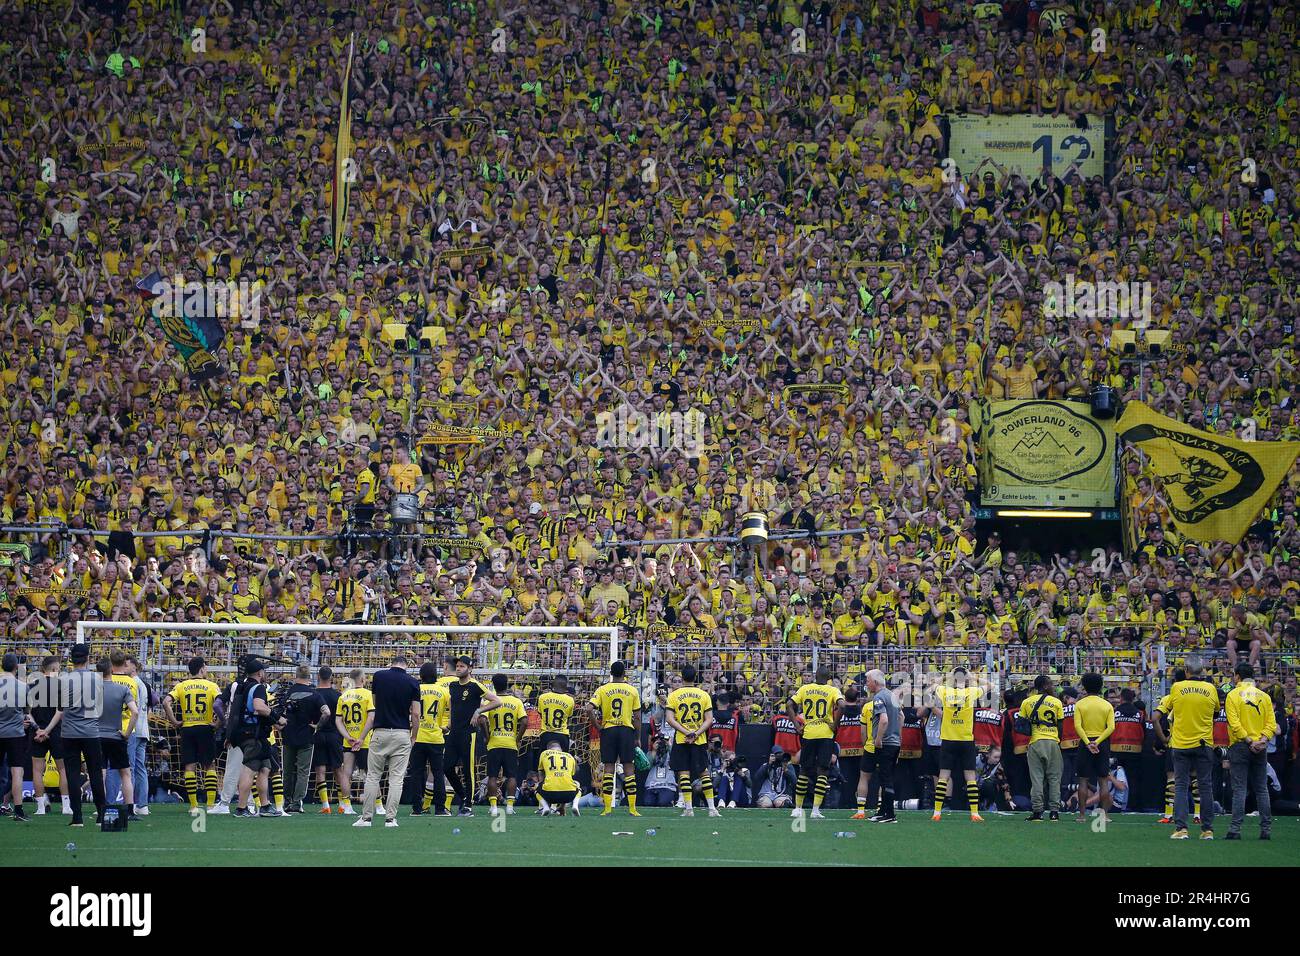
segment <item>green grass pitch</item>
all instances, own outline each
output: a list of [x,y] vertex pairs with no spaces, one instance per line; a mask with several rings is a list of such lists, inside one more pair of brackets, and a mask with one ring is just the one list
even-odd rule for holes
[[[396,830],[352,828],[353,816],[307,814],[285,818],[243,820],[225,816],[207,816],[201,833],[182,806],[159,806],[125,833],[100,833],[96,828],[70,829],[65,816],[48,814],[25,825],[0,817],[0,867],[25,867],[298,865],[327,868],[348,862],[366,865],[671,866],[697,865],[940,866],[980,865],[1293,866],[1300,846],[1300,819],[1276,819],[1271,843],[1259,841],[1257,819],[1248,819],[1241,842],[1225,842],[1226,819],[1211,844],[1197,840],[1170,841],[1171,827],[1157,824],[1153,815],[1118,816],[1102,834],[1070,817],[1058,823],[1029,824],[1023,815],[987,815],[985,824],[972,824],[964,812],[952,812],[934,824],[927,813],[904,812],[898,825],[882,826],[849,820],[850,811],[829,811],[826,820],[807,820],[804,832],[794,832],[787,811],[733,810],[714,820],[698,810],[694,819],[681,819],[676,810],[646,810],[636,819],[620,807],[610,818],[586,811],[581,818],[539,818],[529,809],[507,818],[505,832],[494,832],[486,808],[477,808],[473,819],[408,817],[404,807]],[[856,839],[835,838],[835,832],[856,832]]]

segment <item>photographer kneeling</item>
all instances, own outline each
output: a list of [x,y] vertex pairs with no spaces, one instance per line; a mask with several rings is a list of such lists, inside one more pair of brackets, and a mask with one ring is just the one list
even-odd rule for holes
[[[321,724],[329,721],[332,712],[312,683],[310,666],[298,665],[294,680],[285,693],[278,696],[281,702],[272,710],[277,726],[281,726],[282,756],[285,789],[288,799],[286,813],[301,813],[309,782],[316,734]],[[278,723],[281,717],[285,723]]]
[[257,815],[248,808],[251,787],[256,777],[260,798],[266,802],[270,797],[269,775],[272,762],[269,739],[274,723],[268,699],[268,690],[263,680],[266,668],[260,660],[250,657],[245,659],[243,668],[245,675],[234,688],[227,734],[232,748],[239,749],[242,755],[242,766],[238,789],[238,808],[233,816],[248,818],[259,815],[277,817],[284,813],[269,802],[264,803]]
[[791,756],[778,746],[774,746],[766,764],[759,769],[753,780],[756,793],[755,806],[766,809],[776,808],[783,809],[792,807],[797,777],[791,765]]

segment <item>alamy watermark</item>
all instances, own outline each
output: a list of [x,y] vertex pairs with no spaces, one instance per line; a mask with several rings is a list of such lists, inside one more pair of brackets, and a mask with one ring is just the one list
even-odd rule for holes
[[611,411],[597,413],[597,446],[603,448],[680,450],[689,455],[697,455],[704,445],[704,416],[697,412],[644,412],[625,402]]
[[1064,283],[1052,281],[1043,284],[1043,313],[1050,318],[1071,317],[1125,319],[1150,321],[1152,305],[1152,284],[1148,282],[1076,281],[1074,274],[1069,273]]

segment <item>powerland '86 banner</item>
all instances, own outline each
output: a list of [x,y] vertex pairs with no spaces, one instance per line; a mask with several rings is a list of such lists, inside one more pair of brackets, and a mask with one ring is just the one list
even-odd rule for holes
[[1115,473],[1115,433],[1113,421],[1093,418],[1088,403],[1035,400],[1006,400],[981,403],[975,424],[980,433],[980,501],[985,506],[1112,508],[1116,506]]
[[1105,120],[1098,116],[1089,116],[1087,129],[1080,129],[1073,118],[1016,114],[1012,115],[953,115],[948,117],[949,129],[948,157],[954,161],[960,176],[971,176],[984,158],[988,158],[1030,180],[1040,177],[1048,169],[1061,178],[1073,164],[1084,178],[1105,175]]

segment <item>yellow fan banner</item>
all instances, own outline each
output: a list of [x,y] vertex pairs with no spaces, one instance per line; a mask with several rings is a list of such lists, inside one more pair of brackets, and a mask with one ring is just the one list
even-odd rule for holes
[[1300,451],[1300,442],[1249,442],[1196,429],[1159,414],[1141,402],[1127,402],[1117,427],[1120,439],[1137,445],[1151,459],[1156,477],[1162,483],[1178,533],[1195,541],[1238,543],[1274,493]]

